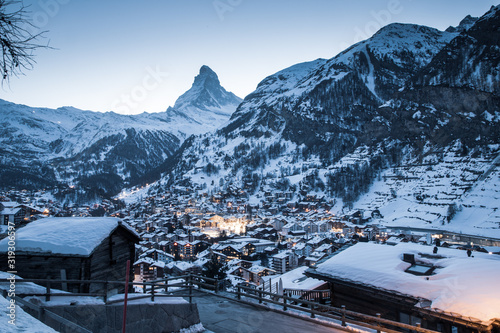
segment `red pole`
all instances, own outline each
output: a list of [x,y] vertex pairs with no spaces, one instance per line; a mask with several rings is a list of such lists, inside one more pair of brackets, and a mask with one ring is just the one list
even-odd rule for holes
[[130,264],[130,260],[127,260],[126,274],[125,287],[124,303],[123,316],[122,333],[125,333],[126,331],[126,320],[127,308],[128,292],[129,282]]

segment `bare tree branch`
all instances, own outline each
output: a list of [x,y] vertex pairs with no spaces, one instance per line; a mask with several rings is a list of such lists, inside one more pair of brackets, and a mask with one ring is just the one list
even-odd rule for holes
[[36,63],[34,59],[34,50],[41,48],[48,48],[48,45],[40,44],[38,41],[43,38],[44,31],[33,33],[30,30],[36,31],[38,29],[29,21],[27,8],[23,5],[22,1],[14,0],[0,0],[0,45],[1,49],[0,64],[0,74],[2,77],[2,81],[7,80],[11,77],[20,75],[25,70],[32,69],[34,63]]

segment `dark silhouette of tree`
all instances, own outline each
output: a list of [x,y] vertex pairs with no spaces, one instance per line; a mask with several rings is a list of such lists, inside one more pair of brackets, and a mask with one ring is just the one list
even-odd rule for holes
[[48,48],[48,45],[39,44],[38,41],[42,38],[45,31],[37,33],[31,33],[29,27],[35,27],[30,22],[27,16],[27,8],[23,5],[22,1],[12,0],[0,0],[0,44],[2,53],[0,57],[0,74],[3,80],[8,80],[12,75],[16,76],[23,73],[24,70],[28,70],[32,68],[34,63],[34,50],[41,48]]
[[217,256],[213,256],[210,260],[203,265],[203,268],[202,275],[209,278],[217,279],[222,280],[226,278],[227,277],[227,273],[228,268],[227,264],[219,262],[216,257]]
[[260,261],[261,259],[261,266],[268,267],[269,267],[269,255],[268,257],[267,253],[262,253],[259,256]]

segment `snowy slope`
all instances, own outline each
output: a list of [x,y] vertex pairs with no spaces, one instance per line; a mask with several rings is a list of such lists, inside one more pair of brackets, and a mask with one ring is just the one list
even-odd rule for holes
[[20,307],[16,305],[16,317],[15,324],[10,324],[9,321],[10,320],[8,307],[10,304],[8,300],[4,297],[0,297],[0,305],[1,309],[0,316],[0,331],[4,333],[19,333],[23,332],[30,333],[56,333],[57,331],[44,324],[33,317],[27,313]]
[[38,157],[43,161],[57,157],[69,157],[91,146],[102,138],[117,134],[123,134],[126,129],[133,128],[139,131],[153,131],[176,132],[175,126],[165,121],[159,123],[160,117],[153,117],[149,114],[144,113],[138,116],[122,115],[111,112],[103,113],[84,111],[69,107],[65,107],[57,109],[35,108],[0,100],[0,111],[2,115],[3,130],[0,139],[4,148],[11,150],[32,150],[39,153]]
[[[331,86],[337,83],[341,84],[344,78],[355,76],[371,94],[370,98],[378,103],[381,98],[391,95],[404,84],[411,74],[428,64],[432,58],[436,54],[458,34],[443,32],[432,28],[409,24],[392,24],[383,28],[369,39],[358,43],[349,48],[330,60],[319,59],[311,62],[295,65],[270,76],[262,81],[258,86],[256,91],[249,95],[232,118],[233,122],[246,113],[254,112],[256,118],[259,113],[255,111],[260,109],[264,106],[277,109],[286,108],[301,112],[305,109],[324,108],[301,100],[308,97],[308,94],[323,85]],[[298,100],[303,103],[297,105]]]
[[214,71],[207,66],[201,66],[199,75],[195,77],[192,87],[177,99],[174,106],[166,111],[172,124],[177,128],[181,137],[185,138],[193,134],[197,135],[205,133],[218,128],[225,124],[242,100],[232,93],[225,90],[220,84],[218,77]]
[[[490,153],[476,158],[472,156],[474,153],[463,155],[459,146],[450,147],[441,152],[430,152],[424,160],[419,163],[414,160],[397,167],[386,170],[375,180],[368,193],[361,197],[355,204],[356,208],[370,212],[378,209],[383,217],[373,222],[387,226],[397,226],[444,230],[460,233],[500,238],[500,215],[497,211],[500,200],[499,162],[500,151],[497,145],[491,147]],[[450,206],[454,207],[452,213]]]

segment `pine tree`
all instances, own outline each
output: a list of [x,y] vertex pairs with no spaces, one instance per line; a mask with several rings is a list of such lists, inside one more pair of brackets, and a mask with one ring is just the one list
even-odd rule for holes
[[214,279],[223,280],[227,277],[227,273],[226,273],[229,268],[226,263],[222,263],[217,260],[216,256],[213,256],[210,261],[206,262],[203,266],[203,268],[202,275],[206,277]]

